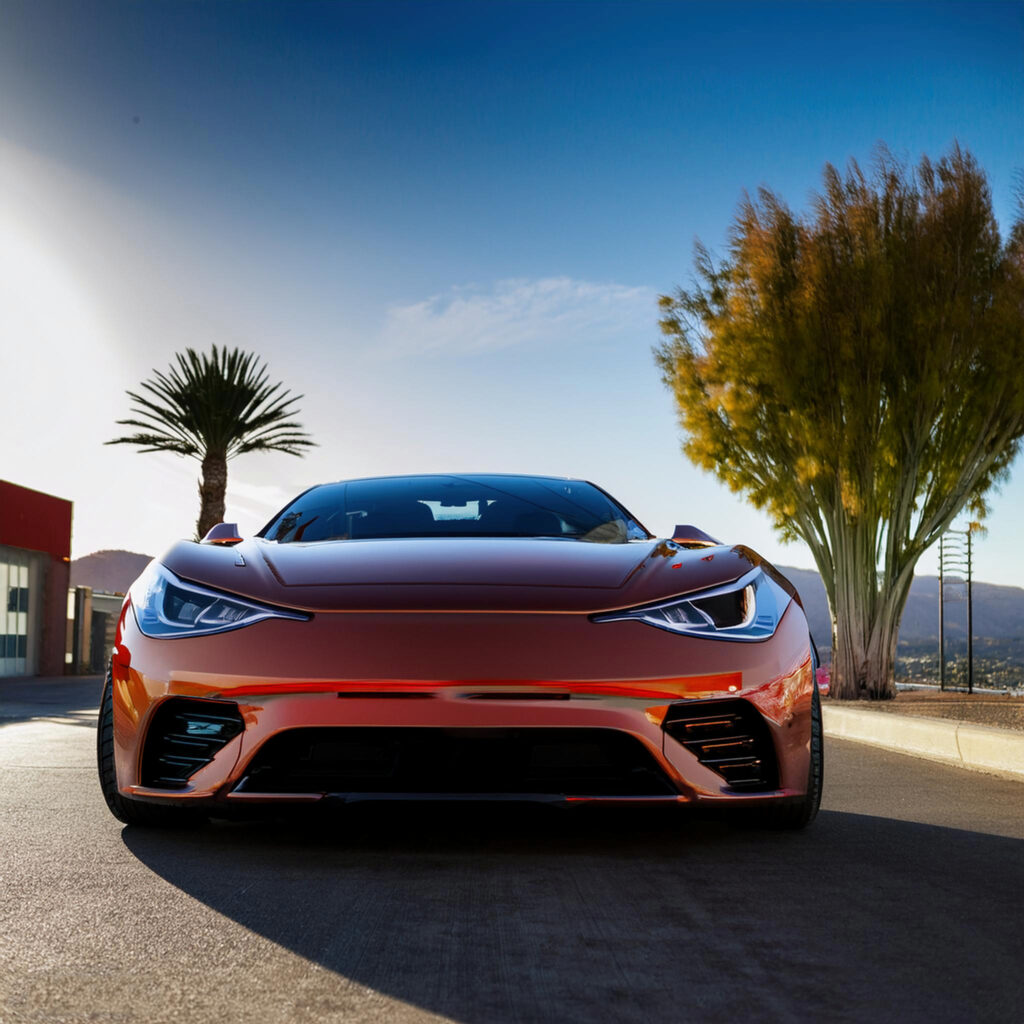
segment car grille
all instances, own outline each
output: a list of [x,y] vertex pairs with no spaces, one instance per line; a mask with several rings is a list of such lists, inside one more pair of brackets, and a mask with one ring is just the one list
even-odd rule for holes
[[244,729],[244,723],[236,705],[232,703],[184,698],[170,698],[159,705],[147,731],[143,754],[141,778],[143,785],[158,788],[182,788],[196,771],[206,766],[227,743]]
[[676,793],[651,753],[637,738],[615,730],[598,728],[448,729],[411,727],[334,727],[293,729],[272,737],[258,750],[237,789],[242,792],[273,793],[542,794],[588,796],[646,796]]
[[778,783],[778,768],[769,727],[754,707],[745,700],[716,700],[671,705],[663,724],[664,730],[697,757],[700,762],[723,778],[732,789],[742,791],[776,790]]

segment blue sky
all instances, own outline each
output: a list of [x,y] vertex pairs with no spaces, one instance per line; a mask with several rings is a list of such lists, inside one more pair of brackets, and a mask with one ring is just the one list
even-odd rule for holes
[[[307,458],[245,456],[231,466],[228,515],[255,530],[293,493],[315,481],[378,473],[445,470],[534,471],[591,477],[619,496],[657,533],[689,520],[787,564],[812,564],[800,545],[780,546],[762,516],[684,461],[671,405],[649,355],[658,340],[656,296],[690,280],[694,237],[721,250],[741,192],[766,184],[803,208],[825,162],[868,161],[878,140],[910,160],[942,154],[958,138],[989,173],[997,215],[1005,228],[1012,218],[1014,173],[1024,167],[1024,4],[341,3],[5,1],[0,11],[0,175],[2,379],[18,382],[0,405],[5,444],[2,476],[76,500],[74,554],[111,546],[156,552],[190,529],[196,512],[194,463],[103,446],[129,408],[123,393],[185,345],[236,344],[257,351],[302,399],[302,419],[322,445]],[[1015,527],[1024,494],[1019,469],[993,505],[989,537],[979,545],[979,577],[1021,584],[1024,552]]]

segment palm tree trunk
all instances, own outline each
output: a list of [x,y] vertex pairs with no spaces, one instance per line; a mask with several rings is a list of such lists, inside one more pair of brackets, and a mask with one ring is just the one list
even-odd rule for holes
[[199,487],[199,492],[201,505],[199,518],[197,522],[197,539],[201,540],[211,527],[224,520],[225,510],[225,499],[227,480],[227,462],[225,453],[216,451],[208,451],[202,461],[202,472]]

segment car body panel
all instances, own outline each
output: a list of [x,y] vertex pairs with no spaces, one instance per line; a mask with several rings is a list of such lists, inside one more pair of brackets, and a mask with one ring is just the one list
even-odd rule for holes
[[688,549],[669,540],[606,545],[548,538],[475,539],[447,538],[332,541],[285,545],[254,538],[233,547],[178,542],[159,561],[183,578],[261,601],[311,611],[475,610],[588,613],[625,608],[734,581],[762,562],[755,554],[742,546]]

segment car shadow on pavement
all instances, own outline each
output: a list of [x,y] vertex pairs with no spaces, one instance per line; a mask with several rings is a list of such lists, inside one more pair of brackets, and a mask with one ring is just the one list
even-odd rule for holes
[[13,677],[0,679],[0,726],[21,722],[36,720],[95,728],[103,684],[103,675],[40,678],[32,677]]
[[653,1020],[1015,1020],[1024,999],[1020,967],[1022,939],[1015,903],[1024,891],[1024,844],[1020,840],[850,813],[823,811],[812,828],[800,833],[760,831],[718,819],[639,811],[462,805],[366,805],[328,815],[214,824],[190,833],[125,828],[121,836],[131,854],[173,886],[251,931],[354,983],[462,1022]]

